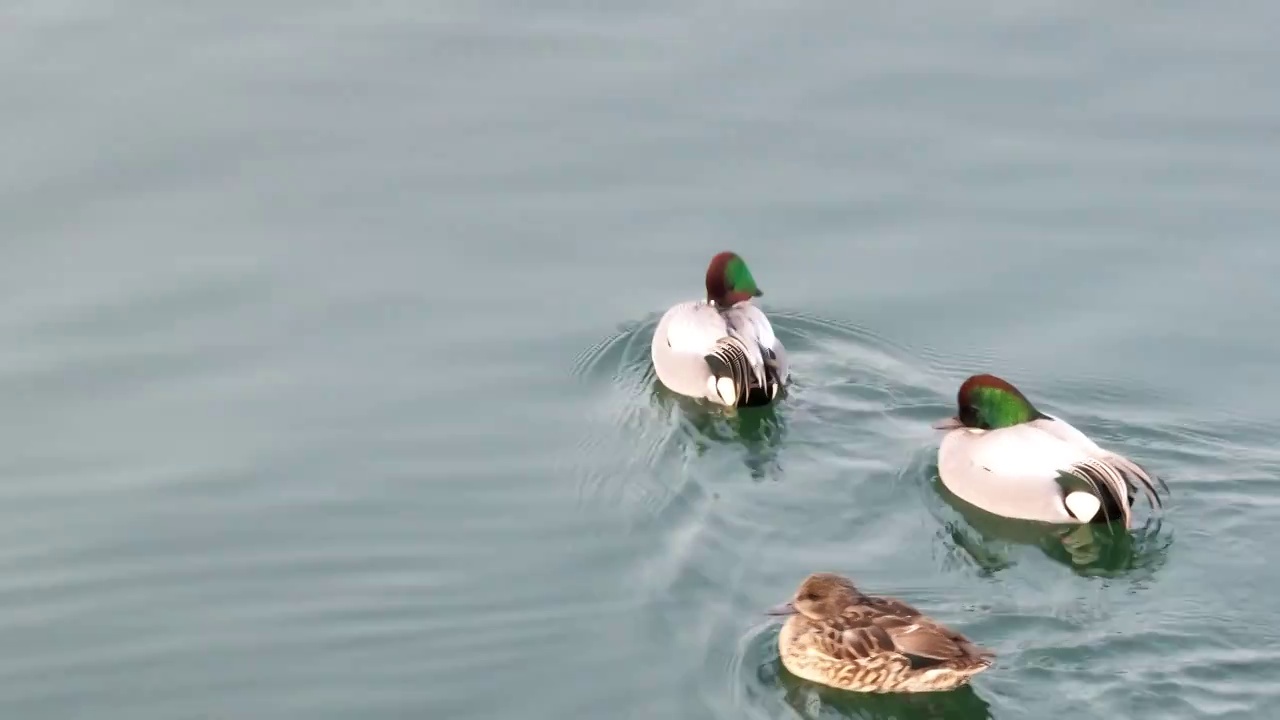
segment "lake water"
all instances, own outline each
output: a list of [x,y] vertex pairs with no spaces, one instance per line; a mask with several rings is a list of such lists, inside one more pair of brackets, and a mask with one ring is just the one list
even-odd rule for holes
[[[1280,577],[1269,558],[1280,518],[1280,388],[1279,286],[1280,95],[1275,89],[1277,3],[997,2],[975,7],[914,4],[643,2],[608,7],[584,2],[222,2],[15,0],[0,11],[0,347],[0,709],[10,718],[453,718],[1271,718],[1280,695]],[[964,512],[936,488],[932,421],[949,412],[959,381],[984,370],[1010,378],[1039,404],[1158,472],[1173,489],[1167,512],[1115,544],[1029,533]],[[868,591],[904,598],[998,652],[999,663],[962,692],[872,699],[814,689],[779,668],[775,622],[762,614],[816,569],[847,573]],[[654,387],[647,346],[660,311],[699,294],[707,258],[725,248],[747,258],[793,361],[795,385],[777,410],[724,415],[676,401]]]

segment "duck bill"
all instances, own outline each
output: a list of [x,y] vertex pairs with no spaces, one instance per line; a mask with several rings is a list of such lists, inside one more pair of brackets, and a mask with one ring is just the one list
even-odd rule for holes
[[963,426],[959,419],[953,416],[932,423],[933,429],[946,430],[959,428]]
[[787,602],[773,607],[766,611],[766,615],[777,616],[786,616],[796,614],[797,610],[792,602]]

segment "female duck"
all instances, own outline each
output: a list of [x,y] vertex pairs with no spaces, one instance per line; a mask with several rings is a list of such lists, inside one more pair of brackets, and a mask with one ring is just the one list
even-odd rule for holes
[[689,397],[703,398],[728,407],[764,406],[772,402],[790,375],[784,349],[765,314],[750,301],[762,295],[745,262],[733,252],[721,252],[713,257],[705,274],[706,300],[683,302],[669,309],[660,320],[652,340],[651,353],[657,377],[670,390]]
[[1141,488],[1155,509],[1162,505],[1155,480],[1144,468],[1117,453],[1102,448],[1064,420],[1038,411],[1020,391],[1003,379],[986,373],[968,378],[957,391],[958,416],[935,423],[934,428],[950,430],[943,438],[938,451],[939,474],[944,486],[966,502],[1003,517],[1063,524],[1123,521],[1125,529],[1132,526],[1132,506],[1137,488]]
[[830,573],[815,573],[804,580],[791,601],[770,611],[771,615],[789,615],[778,637],[779,653],[783,664],[792,674],[809,681],[856,692],[922,692],[950,690],[968,683],[971,677],[991,666],[995,655],[901,601],[862,594],[847,578]]

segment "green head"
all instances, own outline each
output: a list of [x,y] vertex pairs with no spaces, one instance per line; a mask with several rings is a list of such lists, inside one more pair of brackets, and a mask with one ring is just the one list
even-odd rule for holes
[[961,386],[957,394],[958,411],[956,416],[935,425],[940,428],[966,427],[987,430],[1009,427],[1044,417],[1019,390],[1005,380],[989,374],[971,376]]
[[726,251],[716,254],[709,264],[706,276],[707,300],[721,306],[729,306],[741,301],[762,295],[746,263],[735,253]]

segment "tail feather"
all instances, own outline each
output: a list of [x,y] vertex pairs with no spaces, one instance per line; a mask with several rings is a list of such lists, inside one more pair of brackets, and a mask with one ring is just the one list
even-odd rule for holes
[[1109,523],[1118,518],[1122,519],[1126,528],[1131,526],[1132,519],[1130,506],[1129,487],[1124,475],[1118,468],[1099,459],[1090,458],[1073,464],[1062,472],[1065,475],[1084,482],[1089,489],[1090,493],[1096,496],[1100,502],[1099,511],[1104,522]]
[[771,384],[767,370],[763,371],[752,366],[750,352],[741,339],[731,336],[726,336],[718,340],[714,348],[704,357],[714,377],[731,379],[736,393],[736,405],[764,404],[771,401],[776,391],[770,391]]
[[1154,478],[1141,466],[1125,457],[1116,453],[1109,453],[1105,461],[1117,467],[1122,471],[1133,477],[1137,482],[1132,484],[1143,491],[1154,509],[1163,507],[1157,488],[1169,493],[1168,485],[1159,477]]
[[960,645],[968,662],[985,667],[991,665],[996,658],[995,651],[965,639]]

